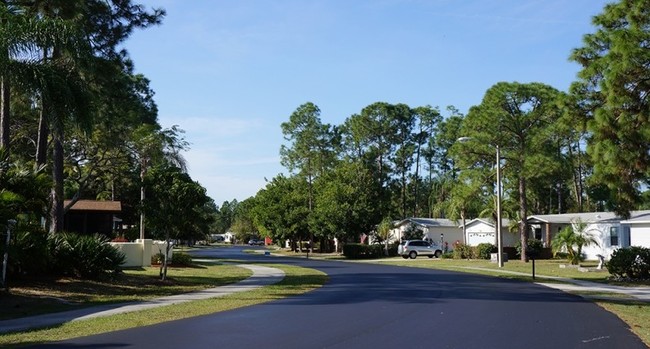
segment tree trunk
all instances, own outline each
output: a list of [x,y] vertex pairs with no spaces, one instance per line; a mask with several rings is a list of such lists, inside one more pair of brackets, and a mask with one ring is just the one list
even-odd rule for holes
[[140,239],[145,240],[145,214],[144,210],[145,196],[145,191],[144,182],[146,174],[147,168],[147,161],[146,157],[142,157],[141,162],[140,181],[141,179],[140,188],[140,228],[139,226]]
[[[36,168],[40,168],[46,164],[47,160],[48,139],[50,130],[49,129],[49,123],[47,115],[49,105],[47,101],[45,96],[41,93],[41,106],[39,116],[38,134],[35,160],[35,164]],[[43,63],[47,63],[48,59],[48,49],[44,47],[43,52]]]
[[463,239],[463,244],[466,245],[468,244],[467,238],[466,225],[465,210],[461,210],[460,214],[461,216],[462,223]]
[[519,181],[519,190],[520,198],[519,196],[520,210],[520,217],[521,221],[519,225],[519,229],[521,245],[521,261],[528,262],[527,253],[528,232],[527,225],[527,213],[526,190],[526,179],[520,176]]
[[52,168],[53,184],[50,195],[50,233],[57,233],[63,231],[64,217],[64,209],[63,205],[64,185],[63,160],[63,125],[59,125],[52,135],[54,136],[53,143],[53,164]]
[[36,167],[38,168],[45,165],[47,160],[47,148],[49,133],[49,128],[45,109],[46,103],[44,99],[45,98],[41,98],[41,107],[39,119],[38,133],[36,153],[35,160]]
[[5,72],[0,78],[0,148],[4,148],[8,157],[9,154],[10,132],[10,86],[8,74]]
[[161,280],[164,281],[166,280],[167,270],[169,258],[169,252],[171,248],[171,246],[169,232],[167,232],[165,241],[166,241],[165,251],[165,255],[163,261],[162,265],[161,263],[160,274]]

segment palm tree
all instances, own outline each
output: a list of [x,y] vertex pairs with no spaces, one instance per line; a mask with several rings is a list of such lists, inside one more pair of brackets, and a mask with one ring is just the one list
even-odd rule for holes
[[599,245],[597,240],[586,231],[587,225],[579,219],[571,223],[571,226],[567,226],[560,231],[553,239],[552,244],[553,253],[556,255],[561,252],[566,252],[568,261],[573,265],[578,265],[582,257],[582,249],[587,246],[594,245]]
[[391,219],[389,217],[385,217],[380,223],[377,228],[377,232],[378,236],[384,243],[384,252],[387,257],[389,255],[388,250],[388,246],[392,228],[393,228],[393,224]]

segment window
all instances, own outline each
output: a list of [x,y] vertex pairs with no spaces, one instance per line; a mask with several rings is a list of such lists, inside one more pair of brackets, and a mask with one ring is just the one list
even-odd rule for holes
[[535,228],[534,231],[534,238],[541,241],[542,239],[542,231],[541,227],[539,228]]
[[610,246],[618,246],[619,244],[619,228],[617,227],[610,227]]

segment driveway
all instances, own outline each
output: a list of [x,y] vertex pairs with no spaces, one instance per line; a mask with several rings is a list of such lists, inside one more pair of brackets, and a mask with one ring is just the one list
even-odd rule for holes
[[564,348],[647,348],[617,317],[580,297],[535,284],[476,275],[437,270],[357,263],[299,259],[243,254],[240,247],[200,251],[198,255],[292,264],[318,269],[328,274],[331,279],[324,287],[303,295],[230,311],[39,346],[39,348],[126,348],[376,348]]

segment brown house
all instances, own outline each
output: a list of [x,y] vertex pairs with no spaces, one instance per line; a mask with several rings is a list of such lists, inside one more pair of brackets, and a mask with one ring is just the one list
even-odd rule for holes
[[[120,220],[114,216],[121,212],[121,201],[116,201],[78,200],[68,211],[65,215],[64,220],[64,231],[75,232],[83,234],[92,234],[99,233],[108,236],[112,236],[114,229],[114,222]],[[66,199],[64,206],[68,205],[70,201]]]

